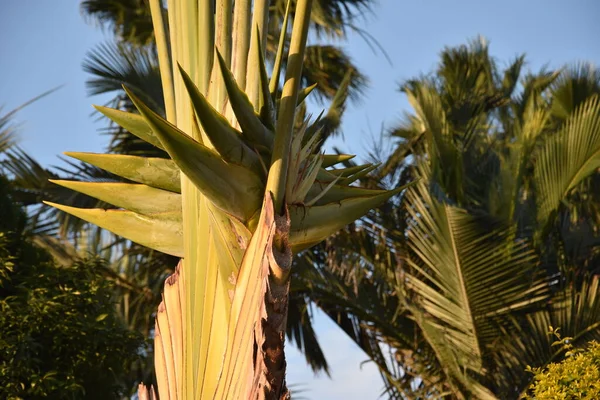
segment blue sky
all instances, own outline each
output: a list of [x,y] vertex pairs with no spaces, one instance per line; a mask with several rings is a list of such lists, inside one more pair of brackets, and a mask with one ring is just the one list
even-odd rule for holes
[[[554,68],[573,61],[590,61],[600,67],[600,27],[597,23],[600,7],[599,0],[509,0],[501,1],[479,0],[379,0],[372,13],[357,21],[357,25],[368,31],[387,52],[392,60],[391,64],[380,54],[374,54],[366,42],[357,35],[350,33],[348,41],[342,44],[363,72],[370,78],[371,84],[363,101],[348,108],[344,122],[344,140],[336,139],[333,144],[360,155],[366,155],[366,149],[383,128],[392,126],[409,107],[404,97],[397,92],[398,82],[434,68],[439,52],[444,46],[461,44],[481,33],[489,40],[492,55],[503,65],[520,53],[527,53],[528,67],[537,71],[544,63]],[[79,13],[78,1],[41,1],[5,0],[0,18],[0,105],[7,111],[50,88],[64,84],[64,88],[21,111],[16,119],[21,125],[19,139],[23,148],[44,165],[57,164],[57,155],[63,151],[102,151],[107,142],[97,131],[104,123],[93,120],[91,103],[102,104],[109,98],[87,98],[81,62],[86,52],[106,38],[98,28],[86,24]],[[323,376],[315,378],[304,364],[303,357],[293,350],[289,351],[288,382],[303,384],[305,398],[316,399],[370,400],[378,398],[381,384],[377,371],[371,364],[359,365],[367,358],[323,316],[317,316],[318,333],[332,368],[332,381]]]

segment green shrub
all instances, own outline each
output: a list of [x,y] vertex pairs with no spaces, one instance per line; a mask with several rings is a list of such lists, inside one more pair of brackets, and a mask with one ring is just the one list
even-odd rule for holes
[[144,355],[144,340],[141,334],[127,329],[118,319],[115,312],[112,283],[101,273],[103,261],[96,258],[73,263],[70,267],[59,266],[45,250],[35,246],[25,232],[26,215],[18,205],[11,201],[9,189],[0,176],[0,263],[0,399],[110,399],[129,398],[134,385],[125,379],[133,363]]
[[559,363],[552,363],[543,369],[537,368],[532,370],[535,374],[535,380],[531,388],[531,395],[530,399],[541,400],[554,400],[583,399],[596,400],[600,399],[600,343],[593,341],[586,350],[577,352],[574,351],[569,353],[566,359]]
[[101,260],[91,260],[76,263],[70,268],[59,267],[53,261],[45,261],[27,266],[8,256],[0,241],[0,399],[32,399],[41,398],[64,399],[114,399],[127,397],[132,389],[121,379],[127,374],[132,363],[140,357],[143,339],[138,333],[130,331],[117,320],[111,298],[112,292],[109,282],[97,271]]

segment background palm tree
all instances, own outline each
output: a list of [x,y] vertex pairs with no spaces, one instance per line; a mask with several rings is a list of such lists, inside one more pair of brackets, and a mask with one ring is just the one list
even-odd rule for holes
[[596,212],[598,205],[597,191],[590,191],[598,181],[597,155],[600,150],[600,106],[598,98],[598,71],[586,65],[523,75],[524,56],[518,57],[501,72],[481,39],[464,46],[443,49],[439,66],[433,74],[408,81],[402,87],[415,111],[391,134],[398,138],[398,146],[379,171],[383,182],[394,185],[415,177],[419,184],[351,229],[329,240],[311,262],[328,261],[330,273],[338,278],[339,286],[315,283],[324,294],[315,300],[326,309],[341,310],[351,315],[359,329],[351,336],[379,366],[390,397],[513,398],[526,389],[533,376],[525,371],[527,365],[540,366],[563,357],[565,349],[551,345],[554,337],[548,334],[549,326],[558,327],[578,348],[600,336],[600,298],[597,270],[600,241]]
[[[152,51],[154,43],[151,17],[148,2],[141,0],[116,1],[112,0],[82,0],[81,11],[90,20],[104,27],[112,29],[120,46],[131,46],[146,49],[157,67],[156,54]],[[351,78],[349,89],[352,98],[358,98],[367,85],[367,78],[361,74],[341,47],[328,44],[317,44],[307,47],[304,64],[303,83],[306,87],[317,83],[316,91],[321,99],[331,99],[339,89],[346,75],[350,72]],[[356,20],[371,9],[374,0],[317,0],[311,15],[311,30],[319,40],[344,39],[348,30],[358,30],[370,41],[374,41],[356,24]],[[267,35],[267,59],[273,62],[282,28],[289,32],[289,26],[283,27],[287,0],[272,0],[269,10],[269,27]],[[103,45],[91,52],[85,67],[93,73],[101,72],[116,72],[103,70],[113,62],[119,63],[115,56],[128,56],[114,51],[107,53],[107,45]],[[118,83],[119,75],[99,73],[100,76]],[[295,15],[296,1],[291,1],[290,18]],[[136,62],[143,62],[135,57]],[[130,69],[137,67],[130,64]],[[159,83],[155,89],[161,88]]]

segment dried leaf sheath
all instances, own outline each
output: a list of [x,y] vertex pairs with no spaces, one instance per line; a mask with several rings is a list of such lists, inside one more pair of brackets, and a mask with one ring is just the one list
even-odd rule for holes
[[290,394],[287,389],[285,377],[286,367],[284,348],[289,296],[290,279],[289,279],[292,262],[292,251],[288,239],[291,221],[289,214],[286,209],[286,214],[281,216],[275,215],[275,222],[276,230],[267,249],[267,253],[269,264],[269,275],[264,300],[264,315],[260,315],[260,322],[255,325],[255,334],[257,351],[254,370],[255,376],[251,398],[266,399],[290,399]]
[[[270,269],[289,269],[291,264],[291,252],[286,238],[289,231],[289,217],[275,217],[271,194],[266,194],[260,219],[256,230],[245,253],[234,295],[228,330],[228,344],[224,364],[216,399],[266,399],[279,398],[279,393],[286,392],[283,373],[277,382],[265,380],[266,372],[264,366],[264,351],[266,343],[263,334],[263,326],[267,316],[264,299],[274,293],[269,279]],[[274,250],[274,237],[283,238],[284,247],[280,250]],[[252,358],[255,345],[259,349],[256,359]],[[285,323],[278,325],[283,328],[281,338],[285,330]],[[285,302],[287,302],[287,291],[285,291]]]
[[155,329],[155,367],[160,399],[175,399],[182,398],[180,389],[182,385],[183,357],[184,353],[183,340],[183,335],[185,319],[183,312],[185,308],[184,269],[182,260],[178,265],[174,273],[165,280],[163,300],[158,307]]
[[[234,290],[230,316],[226,329],[227,347],[215,399],[257,399],[286,398],[287,390],[285,383],[285,365],[283,349],[289,280],[281,283],[269,278],[271,271],[275,270],[277,275],[291,267],[292,254],[287,239],[290,221],[288,215],[275,217],[271,195],[266,195],[258,225],[245,253]],[[160,397],[166,399],[179,399],[177,387],[182,379],[180,374],[184,351],[182,334],[185,322],[182,312],[185,299],[184,286],[186,263],[182,260],[174,273],[165,281],[164,298],[158,309],[155,334],[155,365]],[[283,244],[279,250],[274,245],[275,237]],[[254,357],[254,347],[261,350]]]
[[152,387],[151,385],[149,389],[143,384],[139,384],[138,389],[138,399],[141,400],[156,400],[158,399],[155,392],[153,385]]

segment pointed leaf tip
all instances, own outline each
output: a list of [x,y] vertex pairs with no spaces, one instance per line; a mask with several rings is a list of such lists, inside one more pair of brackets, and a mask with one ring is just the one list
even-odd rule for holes
[[198,89],[190,77],[179,64],[179,69],[193,106],[195,112],[198,119],[210,141],[220,155],[227,161],[246,167],[259,174],[263,171],[257,154],[244,143],[239,132],[231,126],[227,120],[211,105],[205,97]]
[[127,112],[98,105],[94,105],[94,108],[121,127],[141,139],[163,150],[164,149],[159,139],[153,134],[152,130],[141,115]]
[[64,180],[49,180],[50,182],[90,196],[115,206],[146,215],[165,212],[181,212],[181,195],[176,193],[155,188],[141,184],[135,184],[116,182],[87,182]]
[[[370,210],[379,206],[392,197],[415,183],[411,182],[410,184],[388,191],[373,190],[374,194],[346,198],[337,202],[318,206],[289,205],[289,209],[291,220],[290,243],[294,252],[298,252],[317,244],[340,229],[364,215]],[[349,190],[349,194],[354,193]]]
[[198,142],[152,111],[132,93],[126,89],[127,94],[151,127],[173,160],[186,175],[203,194],[209,198],[211,202],[224,211],[244,221],[251,217],[260,206],[264,188],[264,184],[256,174],[244,167],[228,163],[221,159],[217,153]]
[[257,41],[258,39],[257,47],[259,54],[259,75],[260,83],[259,87],[260,99],[260,115],[262,122],[273,129],[274,129],[277,117],[274,103],[269,87],[269,80],[263,51],[261,42],[259,39],[260,35],[257,29]]
[[177,193],[181,193],[180,180],[180,171],[176,164],[171,160],[160,158],[151,158],[135,156],[112,154],[103,154],[76,152],[64,152],[63,154],[92,165],[129,180],[157,188],[166,190]]
[[232,108],[234,112],[242,131],[242,134],[251,142],[264,147],[271,148],[273,141],[273,134],[265,127],[260,119],[256,114],[253,106],[245,93],[237,84],[233,75],[227,66],[225,60],[217,50],[217,57],[222,75]]
[[99,226],[127,239],[147,247],[178,257],[183,257],[182,223],[180,212],[171,212],[148,215],[143,215],[129,211],[121,210],[85,209],[68,206],[46,201],[42,202],[47,205]]
[[325,168],[330,167],[339,163],[353,159],[356,155],[336,154],[326,154],[321,157],[323,157],[322,168]]
[[301,105],[304,101],[312,92],[319,85],[316,83],[313,84],[300,90],[299,94],[298,95],[297,105]]

